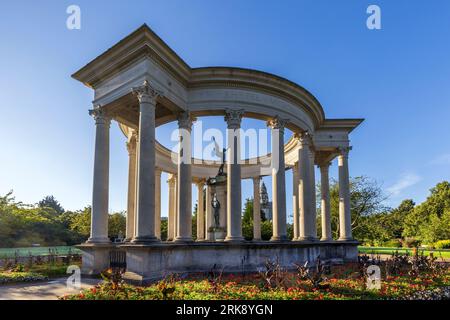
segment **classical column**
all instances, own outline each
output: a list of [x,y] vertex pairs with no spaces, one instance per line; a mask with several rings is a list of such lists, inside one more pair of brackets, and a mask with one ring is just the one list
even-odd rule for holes
[[181,242],[188,242],[192,241],[192,186],[191,163],[191,134],[192,120],[189,112],[183,112],[178,115],[179,135],[180,147],[178,157],[178,189],[177,193],[178,199],[177,203],[178,205],[177,232],[176,241]]
[[168,198],[169,203],[168,204],[168,222],[167,233],[168,231],[167,239],[168,241],[172,241],[175,237],[175,218],[176,214],[175,212],[176,208],[175,203],[175,187],[176,189],[175,182],[175,175],[171,174],[169,174],[167,184],[168,182],[168,187],[169,191]]
[[198,192],[198,196],[197,217],[197,241],[200,241],[205,240],[205,221],[204,200],[204,185],[205,185],[204,181],[202,181],[197,183]]
[[313,232],[311,229],[311,220],[313,214],[311,185],[311,170],[310,168],[311,164],[309,152],[311,138],[309,134],[305,132],[298,135],[299,149],[299,153],[298,157],[299,161],[298,171],[299,181],[299,209],[300,213],[299,220],[299,240],[314,240]]
[[243,241],[242,232],[242,226],[241,215],[242,211],[241,206],[241,178],[240,155],[240,129],[241,119],[244,112],[243,110],[235,110],[227,109],[225,119],[227,123],[228,148],[227,149],[228,156],[227,167],[227,235],[225,241]]
[[351,220],[350,201],[350,184],[349,180],[348,157],[348,153],[351,148],[347,147],[347,148],[340,148],[340,154],[338,157],[339,179],[339,215],[340,235],[339,240],[352,240]]
[[312,237],[317,240],[317,215],[316,194],[315,169],[315,151],[311,145],[309,151],[310,159],[310,180],[311,186],[310,190],[311,194],[311,206],[312,210],[311,215],[312,215],[310,220],[311,226],[310,225]]
[[297,161],[294,165],[292,172],[293,180],[293,240],[297,240],[299,237],[299,197],[298,199],[299,193],[299,167],[298,169],[299,164]]
[[259,177],[253,177],[253,240],[256,241],[260,241],[261,239],[261,219],[260,198],[260,185],[261,177],[257,176]]
[[329,169],[330,163],[327,162],[320,165],[321,179],[321,222],[322,232],[321,241],[328,241],[332,240],[331,229],[331,210],[330,205],[329,182]]
[[212,211],[211,200],[211,189],[209,185],[206,185],[205,204],[206,208],[205,213],[206,213],[205,222],[206,226],[205,230],[206,234],[206,240],[210,241],[214,240],[214,233],[209,231],[210,229],[214,227],[214,219]]
[[162,172],[159,168],[155,169],[155,235],[160,241],[161,237],[161,176]]
[[175,177],[175,181],[174,200],[174,226],[173,224],[174,229],[173,232],[174,236],[173,240],[175,240],[178,235],[178,221],[179,217],[178,212],[178,179],[176,175]]
[[137,197],[136,228],[135,233],[135,237],[132,242],[137,243],[145,243],[158,241],[155,235],[155,116],[156,100],[160,93],[150,86],[149,82],[145,81],[143,85],[133,89],[133,93],[136,94],[139,101],[139,122],[138,155]]
[[284,127],[288,120],[280,119],[278,116],[268,122],[268,124],[271,128],[272,150],[271,160],[272,166],[272,207],[273,229],[273,235],[270,241],[282,241],[287,240],[286,211],[285,173],[284,137]]
[[127,211],[126,224],[126,241],[131,241],[134,236],[135,232],[135,222],[136,200],[136,151],[137,133],[133,130],[127,142],[127,148],[129,155],[128,187]]
[[91,233],[87,242],[92,243],[109,243],[110,241],[108,237],[108,218],[109,184],[109,133],[111,119],[102,107],[98,106],[88,112],[94,117],[96,126],[95,150],[94,163],[93,193],[92,202],[91,227]]

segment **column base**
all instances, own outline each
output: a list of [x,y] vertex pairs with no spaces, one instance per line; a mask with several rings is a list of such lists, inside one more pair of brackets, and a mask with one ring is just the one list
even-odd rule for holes
[[177,237],[172,241],[179,243],[188,243],[193,242],[193,241],[192,237]]
[[151,243],[160,242],[160,240],[154,236],[140,236],[132,239],[131,243],[138,244],[142,244]]
[[107,237],[90,237],[86,242],[86,243],[95,244],[107,244],[111,243],[110,239]]
[[234,236],[228,236],[223,240],[226,242],[244,242],[245,240],[242,236],[238,237]]
[[280,242],[289,241],[289,240],[286,235],[282,235],[284,236],[272,236],[270,240],[270,241],[275,242]]
[[320,241],[332,241],[334,240],[330,237],[324,237],[326,238],[321,238]]
[[353,241],[355,240],[351,237],[341,237],[337,240],[340,241]]
[[297,237],[296,241],[316,241],[317,239],[317,238],[310,236],[302,236],[298,238]]

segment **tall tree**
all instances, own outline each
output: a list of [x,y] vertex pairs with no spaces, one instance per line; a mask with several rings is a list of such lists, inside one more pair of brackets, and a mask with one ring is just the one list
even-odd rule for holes
[[403,236],[408,237],[414,237],[426,243],[430,244],[436,241],[450,238],[450,218],[448,217],[450,209],[450,183],[446,181],[437,184],[434,188],[430,189],[430,194],[424,202],[414,208],[405,218],[404,225]]
[[[364,235],[360,233],[363,232],[363,224],[361,220],[365,217],[383,212],[386,208],[383,203],[387,198],[383,193],[381,188],[376,181],[365,176],[350,178],[350,207],[352,223],[352,228],[353,234],[356,239],[360,239]],[[331,216],[332,231],[335,238],[339,238],[339,182],[333,178],[330,183],[330,194]]]
[[51,208],[55,210],[55,211],[58,215],[63,213],[65,210],[55,198],[53,195],[51,195],[43,198],[38,204],[39,207],[42,208]]

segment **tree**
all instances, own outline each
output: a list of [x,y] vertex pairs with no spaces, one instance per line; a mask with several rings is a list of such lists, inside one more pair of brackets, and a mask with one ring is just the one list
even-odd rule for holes
[[385,220],[386,220],[385,227],[389,233],[392,239],[398,239],[402,238],[402,236],[404,229],[404,222],[407,216],[414,210],[415,204],[412,199],[408,199],[402,201],[400,205],[396,208],[392,210]]
[[253,238],[253,199],[251,198],[247,198],[244,205],[243,212],[242,225],[242,229],[243,237],[247,240],[252,240]]
[[448,212],[450,209],[450,183],[446,181],[437,184],[434,188],[430,189],[430,195],[424,202],[417,206],[405,217],[403,235],[405,237],[414,237],[426,243],[431,244],[436,241],[450,238],[449,229],[450,231],[450,220],[448,217]]
[[79,235],[81,239],[80,242],[86,241],[90,235],[91,217],[91,207],[89,206],[81,210],[74,212],[69,212],[69,227],[75,234]]
[[245,224],[247,223],[248,224],[253,222],[253,198],[247,198],[244,206],[243,213],[242,223]]
[[58,215],[62,214],[65,210],[64,209],[60,204],[54,197],[55,196],[50,195],[43,198],[38,204],[39,207],[42,208],[51,208],[55,210],[55,211]]
[[[385,211],[387,209],[383,204],[386,198],[377,182],[365,176],[360,176],[350,179],[350,207],[352,223],[352,229],[353,235],[356,239],[360,239],[364,238],[363,218]],[[339,238],[339,185],[337,180],[332,179],[330,185],[330,198],[332,233],[335,238]]]
[[108,236],[112,238],[115,237],[120,237],[120,236],[124,237],[126,233],[126,219],[125,212],[115,212],[117,213],[110,214],[108,217]]

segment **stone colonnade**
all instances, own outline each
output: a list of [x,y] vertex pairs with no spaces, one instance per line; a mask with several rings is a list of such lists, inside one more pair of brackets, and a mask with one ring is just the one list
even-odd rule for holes
[[[133,90],[139,101],[139,129],[132,132],[127,142],[129,157],[128,199],[126,239],[132,243],[145,244],[160,241],[161,237],[161,170],[155,167],[155,113],[156,103],[160,93],[152,88],[146,81],[142,86]],[[192,242],[192,200],[191,139],[192,116],[187,112],[181,112],[178,117],[180,146],[177,173],[168,175],[169,194],[168,231],[167,240],[178,242]],[[313,241],[317,239],[316,222],[316,199],[314,167],[315,163],[315,152],[310,134],[306,132],[296,134],[298,146],[298,160],[293,167],[293,205],[294,241]],[[96,129],[91,234],[88,243],[108,243],[109,130],[111,119],[102,107],[97,107],[89,113],[95,118]],[[227,231],[225,242],[240,242],[244,240],[242,236],[241,171],[239,155],[241,120],[244,110],[226,110],[225,120],[228,128],[227,195],[226,203],[227,211]],[[284,129],[287,121],[275,116],[268,124],[272,133],[272,189],[273,235],[271,241],[287,241],[284,136]],[[340,240],[347,241],[352,240],[351,227],[348,158],[349,148],[340,148],[338,157],[339,175],[339,208]],[[198,196],[197,241],[213,240],[208,230],[215,224],[211,206],[211,191],[205,180],[197,182]],[[329,162],[318,164],[321,175],[321,216],[322,234],[321,241],[332,241],[329,187]],[[253,179],[254,197],[254,241],[261,241],[261,217],[259,195],[261,177],[256,175]]]

